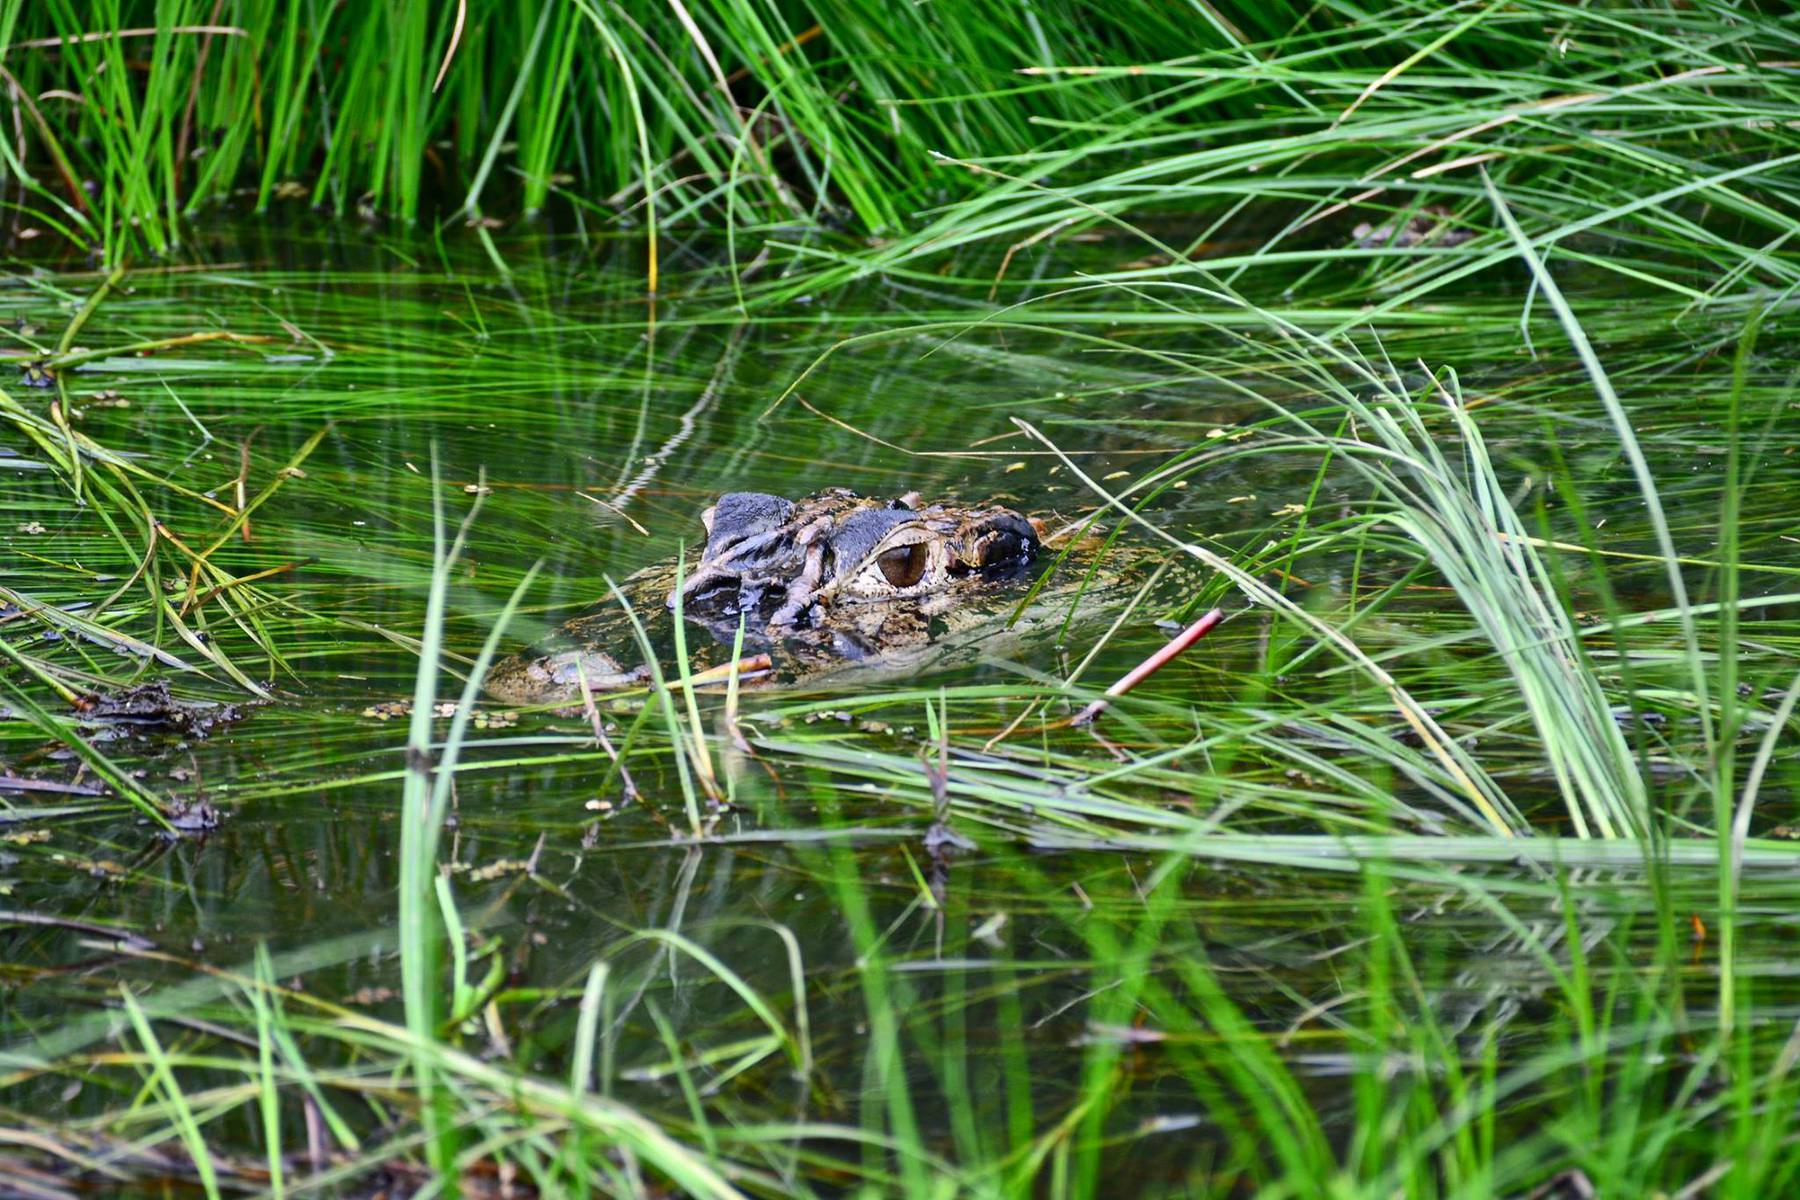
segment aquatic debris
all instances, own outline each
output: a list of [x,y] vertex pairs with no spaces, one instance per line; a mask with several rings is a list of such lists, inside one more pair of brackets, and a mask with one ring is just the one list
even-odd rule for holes
[[[480,730],[509,728],[518,725],[517,711],[487,709],[476,707],[471,718],[472,727]],[[377,702],[361,709],[360,716],[385,721],[409,718],[413,709],[412,702],[407,700]],[[432,711],[434,718],[449,719],[456,715],[459,707],[458,703],[445,701],[434,704]]]
[[350,1004],[361,1007],[368,1007],[387,1003],[399,997],[400,993],[393,988],[366,985],[351,993],[347,999]]
[[381,701],[361,709],[360,716],[385,721],[403,718],[410,715],[412,708],[411,701]]
[[54,375],[50,367],[43,361],[35,360],[19,364],[21,375],[20,384],[29,388],[48,389],[54,385]]
[[1397,226],[1391,222],[1377,226],[1369,222],[1360,223],[1351,231],[1357,248],[1410,248],[1424,246],[1455,247],[1471,240],[1477,235],[1475,230],[1453,224],[1456,215],[1444,205],[1424,205],[1404,224]]
[[218,726],[238,721],[243,714],[239,705],[215,702],[178,700],[173,696],[166,681],[155,680],[120,690],[77,697],[72,706],[85,725],[103,727],[133,727],[171,731],[197,739],[205,738]]
[[202,799],[174,801],[165,808],[164,815],[168,823],[177,834],[195,834],[204,833],[216,828],[222,822],[223,816],[214,806]]
[[87,797],[98,797],[106,794],[103,788],[93,785],[23,777],[8,773],[0,773],[0,792],[46,792]]
[[450,872],[463,874],[471,883],[489,882],[508,874],[529,874],[533,868],[529,859],[502,858],[490,863],[478,867],[470,864],[451,864],[449,868]]

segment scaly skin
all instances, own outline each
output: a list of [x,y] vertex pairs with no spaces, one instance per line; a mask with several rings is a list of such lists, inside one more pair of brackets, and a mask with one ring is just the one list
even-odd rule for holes
[[[1054,639],[1084,572],[1066,565],[1057,589],[1045,589],[1016,621],[1010,620],[1046,556],[1035,525],[1012,510],[991,506],[921,505],[914,495],[889,504],[836,489],[792,503],[760,494],[732,494],[704,514],[710,541],[681,588],[691,671],[726,662],[740,619],[745,622],[745,653],[770,653],[775,669],[762,683],[805,686],[912,676],[986,658],[1007,657],[1027,642]],[[515,705],[578,704],[582,677],[595,693],[642,685],[649,677],[637,635],[623,607],[610,597],[596,609],[564,624],[546,643],[497,663],[483,681],[490,697]],[[639,571],[620,585],[660,661],[669,662],[677,565],[666,561]],[[1117,579],[1087,591],[1085,603],[1119,591]]]

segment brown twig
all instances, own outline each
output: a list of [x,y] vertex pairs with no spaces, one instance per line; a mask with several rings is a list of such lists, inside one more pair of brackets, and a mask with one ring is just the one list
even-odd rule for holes
[[462,39],[467,13],[467,0],[458,0],[456,15],[449,43],[433,82],[432,90],[434,94],[439,90],[448,71]]
[[[297,560],[245,576],[233,578],[214,586],[193,600],[192,607],[196,608],[201,607],[226,590],[292,571],[300,566],[301,562]],[[185,616],[189,609],[185,604],[181,611],[181,615]]]
[[[215,33],[209,30],[202,37],[178,134],[174,158],[175,183],[178,191],[185,168],[193,125],[193,118],[210,51]],[[210,19],[212,26],[216,28],[225,0],[215,0]]]
[[[1054,450],[1005,450],[990,452],[967,450],[918,450],[883,439],[818,408],[800,394],[794,393],[795,401],[808,411],[840,429],[894,452],[917,458],[978,459],[1044,457],[1056,457],[1059,453]],[[1079,451],[1070,452],[1078,455],[1118,457],[1167,453],[1159,448]]]
[[245,344],[278,344],[280,339],[267,335],[238,333],[233,331],[213,330],[135,343],[124,346],[59,355],[43,364],[51,369],[60,370],[88,362],[115,356],[144,355],[155,351],[220,340]]
[[686,679],[669,680],[665,686],[671,691],[679,691],[686,687],[709,685],[728,681],[734,672],[742,679],[752,678],[772,670],[772,658],[767,652],[746,656],[741,659],[707,668],[692,674]]
[[113,939],[142,948],[151,948],[154,944],[149,939],[129,929],[52,914],[46,914],[25,910],[0,910],[0,925],[28,925],[66,929],[101,937]]
[[584,713],[589,721],[597,744],[605,751],[619,771],[626,800],[641,799],[641,794],[624,762],[607,735],[584,671],[578,671],[578,682],[582,698]]
[[104,789],[92,786],[68,783],[58,781],[23,778],[7,774],[0,774],[0,791],[38,791],[86,797],[103,797],[107,794]]
[[577,489],[576,494],[594,503],[598,506],[618,516],[645,537],[651,536],[647,529],[622,509],[595,496],[586,491]]
[[240,441],[240,471],[232,482],[235,490],[236,507],[240,515],[239,524],[239,531],[242,542],[248,543],[253,540],[248,518],[245,514],[247,479],[250,468],[250,444],[256,433],[253,433]]
[[69,196],[71,205],[79,212],[86,213],[90,211],[85,193],[52,130],[31,96],[7,69],[0,65],[0,80],[4,80],[18,103],[30,116],[37,127],[47,150]]
[[177,25],[164,30],[156,27],[144,27],[32,39],[11,43],[11,49],[48,48],[107,40],[156,36],[163,33],[186,35],[211,35],[249,37],[249,31],[238,26],[204,25],[183,26]]
[[1109,707],[1112,700],[1127,693],[1205,636],[1224,619],[1223,610],[1215,608],[1191,624],[1178,635],[1145,659],[1106,690],[1102,698],[1092,703],[1071,719],[1070,725],[1078,726],[1090,723]]
[[203,565],[208,565],[204,556],[197,553],[178,536],[161,520],[153,520],[153,528],[160,539],[169,542],[190,559],[191,568],[188,578],[187,591],[180,610],[182,616],[193,609],[200,584],[200,575]]
[[[778,57],[787,55],[823,33],[822,25],[815,24],[776,48],[775,55]],[[754,67],[747,65],[736,70],[725,79],[726,84],[734,84],[751,77]]]

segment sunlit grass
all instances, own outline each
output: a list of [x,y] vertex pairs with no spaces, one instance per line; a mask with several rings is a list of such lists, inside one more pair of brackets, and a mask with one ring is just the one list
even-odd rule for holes
[[[1508,481],[1543,413],[1578,435],[1580,375],[1468,384],[1446,371],[1399,382],[1266,317],[1265,335],[1221,338],[1202,365],[1170,349],[1141,369],[1164,397],[1197,387],[1218,398],[1188,421],[1114,419],[1114,433],[1193,448],[1141,456],[1116,488],[1157,525],[1216,547],[1249,583],[1312,579],[1291,634],[1264,630],[1249,609],[1203,644],[1206,652],[1117,702],[1095,737],[1057,727],[1153,639],[1146,620],[1220,597],[1155,593],[1118,646],[1068,686],[1045,658],[984,679],[821,696],[744,693],[745,762],[701,719],[740,815],[673,845],[664,823],[624,808],[594,850],[575,849],[584,798],[616,771],[583,724],[544,719],[499,731],[425,717],[410,739],[356,712],[372,696],[403,694],[414,661],[475,677],[504,592],[527,579],[517,529],[556,526],[554,494],[433,490],[429,458],[341,464],[335,436],[252,518],[259,546],[294,521],[333,589],[276,582],[270,628],[317,697],[255,714],[261,770],[211,785],[243,822],[323,805],[369,830],[403,789],[400,883],[411,890],[397,944],[367,933],[219,976],[182,957],[126,960],[112,974],[202,971],[193,982],[133,985],[141,1020],[114,1042],[109,1012],[17,1026],[4,1087],[18,1096],[118,1073],[118,1101],[85,1082],[79,1121],[28,1124],[70,1169],[165,1170],[170,1147],[229,1182],[278,1162],[284,1188],[425,1162],[447,1175],[510,1173],[539,1187],[641,1197],[669,1182],[694,1194],[830,1195],[849,1177],[875,1193],[914,1194],[926,1178],[982,1195],[1105,1195],[1167,1170],[1191,1193],[1519,1196],[1568,1170],[1638,1192],[1708,1179],[1756,1196],[1790,1181],[1779,1133],[1737,1114],[1791,1108],[1795,1083],[1761,940],[1788,902],[1786,844],[1752,836],[1730,863],[1716,838],[1570,838],[1545,740],[1579,736],[1515,686],[1517,651],[1553,653],[1612,705],[1691,713],[1676,610],[1637,602],[1663,560],[1641,525],[1552,518]],[[1504,839],[1443,802],[1457,789],[1366,676],[1316,650],[1312,622],[1328,622],[1408,689],[1540,834]],[[518,849],[499,894],[574,898],[588,943],[547,975],[505,984],[510,919],[477,873],[499,845]],[[606,703],[631,772],[651,803],[678,813],[695,734],[682,705],[647,723]],[[1637,761],[1682,765],[1684,784],[1648,775],[1660,815],[1691,819],[1683,799],[1710,756],[1697,727],[1628,727]],[[674,893],[653,923],[593,903],[578,862],[593,854],[666,874]],[[784,895],[821,894],[787,921],[746,920],[733,887],[696,889],[727,853],[768,859]],[[1189,506],[1194,482],[1226,476],[1268,492],[1257,512],[1309,503],[1308,519],[1232,529],[1222,497]],[[1792,782],[1771,751],[1794,708],[1757,698],[1736,735],[1782,795]],[[441,402],[431,385],[350,356],[334,362],[398,414]],[[459,538],[483,568],[475,587],[429,541],[433,496],[483,511]],[[355,975],[401,985],[400,1013],[287,988],[368,961]],[[394,522],[372,549],[323,518],[370,477],[388,480],[393,500],[356,507]],[[616,523],[615,562],[662,552],[688,533],[679,491],[658,495],[652,542]],[[1022,411],[1072,451],[1096,429],[1098,407],[1000,402],[994,420]],[[1742,572],[1788,590],[1779,541],[1754,532],[1773,497],[1748,491]],[[1535,601],[1504,600],[1532,636],[1470,617],[1483,586],[1503,590],[1534,560]],[[1797,642],[1777,619],[1735,653],[1746,676],[1769,681]],[[586,604],[606,594],[595,551],[557,552],[570,578],[537,583]],[[884,438],[878,385],[866,409],[844,385],[870,366],[842,364],[833,411]],[[74,604],[81,595],[54,550],[19,585]],[[1638,433],[1656,462],[1686,430],[1649,405]],[[1708,674],[1723,653],[1717,608],[1690,604]],[[1694,954],[1732,973],[1734,1012],[1714,1014],[1715,984],[1690,969]],[[183,382],[214,436],[232,436],[230,406]],[[977,848],[934,859],[923,835],[937,821]],[[151,609],[99,613],[107,627],[154,635]],[[1037,349],[1008,361],[1067,369],[1033,313]],[[55,642],[28,652],[73,682],[74,648]],[[915,349],[873,358],[875,373],[936,367]],[[1592,488],[1571,435],[1557,488]],[[1334,513],[1360,487],[1385,488],[1385,508]],[[1678,541],[1703,589],[1713,548]],[[1467,535],[1437,543],[1424,521],[1469,520]],[[434,822],[454,811],[459,847],[445,859]],[[67,870],[28,844],[27,878]],[[1692,513],[1689,483],[1662,491],[1670,513]],[[1731,958],[1714,958],[1714,932],[1735,928]],[[839,430],[846,457],[870,444]]]
[[[1500,181],[1538,247],[1701,312],[1798,279],[1785,248],[1800,145],[1792,127],[1791,28],[1762,8],[1647,2],[1599,11],[1540,0],[1485,7],[1229,5],[1195,11],[1136,4],[1097,24],[1081,5],[984,3],[954,16],[888,5],[550,5],[533,12],[486,0],[437,9],[111,0],[97,7],[11,2],[0,8],[16,130],[0,169],[24,187],[21,222],[103,252],[109,264],[191,243],[216,202],[244,191],[260,211],[305,200],[335,211],[457,222],[556,206],[581,232],[642,228],[644,280],[653,288],[672,232],[730,226],[739,289],[763,303],[790,301],[816,285],[873,275],[940,283],[938,255],[980,241],[1018,251],[971,285],[1017,293],[1040,275],[1031,262],[1059,239],[1112,232],[1121,219],[1180,214],[1182,231],[1153,238],[1104,275],[1177,276],[1201,261],[1237,285],[1262,274],[1346,304],[1335,329],[1356,322],[1354,293],[1379,283],[1381,312],[1397,315],[1514,253],[1484,198],[1478,168]],[[1356,222],[1403,219],[1429,205],[1448,207],[1472,243],[1418,253],[1340,245]],[[843,226],[882,239],[871,246],[830,235]],[[1593,232],[1615,240],[1604,252],[1582,242]]]
[[[0,910],[7,932],[0,1158],[72,1187],[354,1192],[376,1180],[571,1195],[1335,1196],[1783,1195],[1795,1187],[1793,990],[1787,979],[1800,562],[1793,543],[1794,100],[1784,19],[1715,4],[1382,9],[1137,10],[1098,30],[1088,8],[998,5],[960,23],[931,8],[471,4],[403,9],[225,4],[176,3],[0,7],[17,131],[0,155],[27,224],[101,253],[104,269],[18,272],[0,307],[23,372],[0,383]],[[615,597],[612,581],[695,543],[698,511],[720,490],[834,487],[1001,501],[1112,539],[1099,565],[1134,582],[1063,632],[945,676],[797,691],[644,689],[570,716],[480,705],[475,686],[494,652]],[[208,740],[84,722],[79,699],[154,677],[186,697],[260,702]],[[1217,604],[1231,619],[1085,729],[1068,720],[1179,625]],[[1427,213],[1476,236],[1456,246],[1354,246],[1353,225]],[[276,214],[304,200],[444,225],[298,227]],[[249,187],[269,222],[211,230],[211,201]],[[157,826],[200,800],[226,815],[204,839]],[[564,238],[462,225],[542,209]],[[678,641],[658,680],[686,680],[695,646]],[[98,23],[150,32],[51,46]],[[672,640],[655,604],[642,649]]]

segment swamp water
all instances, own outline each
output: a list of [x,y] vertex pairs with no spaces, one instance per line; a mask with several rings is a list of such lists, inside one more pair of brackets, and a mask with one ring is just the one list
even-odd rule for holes
[[[1276,339],[1227,306],[1180,310],[1143,291],[1060,296],[985,322],[993,259],[957,262],[945,277],[870,281],[741,316],[718,247],[676,247],[652,314],[633,243],[501,242],[505,276],[480,249],[368,237],[218,239],[204,268],[127,274],[76,339],[98,350],[220,330],[257,337],[102,356],[63,374],[69,426],[139,471],[108,498],[95,454],[76,485],[13,426],[0,427],[0,634],[17,654],[101,689],[166,677],[182,698],[240,706],[206,737],[102,722],[77,735],[151,796],[211,806],[218,827],[167,839],[70,753],[57,696],[16,666],[1,700],[3,960],[0,1165],[98,1189],[199,1183],[155,1055],[119,1006],[123,987],[151,1012],[218,1173],[266,1188],[271,1119],[294,1179],[324,1169],[350,1194],[419,1151],[417,1094],[394,1082],[400,1052],[348,1032],[345,1011],[401,1028],[395,911],[406,718],[432,579],[433,460],[452,523],[482,501],[447,587],[445,692],[453,696],[514,585],[542,564],[502,645],[508,649],[601,600],[613,579],[700,541],[699,511],[728,489],[992,499],[1072,522],[1097,505],[1072,468],[1121,492],[1183,453],[1196,458],[1144,507],[1153,525],[1280,574],[1306,607],[1343,624],[1468,745],[1543,833],[1568,827],[1500,657],[1467,642],[1458,600],[1382,531],[1318,545],[1365,509],[1368,489],[1309,449],[1259,443],[1257,395],[1317,408]],[[1650,871],[1636,843],[1527,853],[1500,843],[1428,783],[1359,756],[1343,725],[1391,726],[1393,743],[1426,760],[1386,697],[1220,580],[1151,591],[1089,661],[1106,624],[1031,652],[907,684],[821,693],[744,690],[732,737],[716,692],[697,706],[726,803],[697,802],[706,837],[691,837],[679,745],[653,701],[600,699],[610,750],[582,718],[484,705],[467,733],[439,858],[462,927],[443,1037],[474,1060],[586,1085],[728,1162],[746,1192],[1225,1194],[1272,1162],[1339,1153],[1370,1178],[1442,1173],[1442,1161],[1396,1162],[1399,1127],[1424,1157],[1461,1138],[1580,1140],[1638,1090],[1709,1088],[1691,1031],[1719,1026],[1716,843],[1692,837]],[[1617,554],[1654,554],[1642,502],[1579,365],[1545,320],[1535,358],[1515,345],[1521,286],[1395,316],[1379,330],[1392,358],[1458,367],[1517,509],[1567,537],[1561,473]],[[1649,453],[1678,546],[1700,561],[1715,554],[1725,438],[1710,407],[1727,384],[1741,319],[1650,320],[1570,284]],[[1746,596],[1794,592],[1792,343],[1766,331],[1750,372],[1742,536]],[[1792,970],[1800,874],[1776,840],[1749,848],[1729,970],[1753,1046],[1779,1047],[1800,1011]],[[509,1092],[469,1071],[454,1084],[471,1189],[546,1157],[579,1121],[540,1105],[522,1130],[490,1129]],[[1677,832],[1711,818],[1684,765],[1693,711],[1672,691],[1627,719]],[[1211,603],[1233,619],[1087,732],[1062,720]],[[0,315],[25,343],[53,344],[95,277],[36,272],[0,292]],[[1780,600],[1747,614],[1742,679],[1755,698],[1792,680],[1793,602]],[[268,1018],[246,995],[257,975],[291,991],[272,1119],[252,1069]],[[1627,612],[1668,605],[1659,565],[1620,557],[1604,578]],[[1791,821],[1795,765],[1785,752],[1767,770],[1753,833]],[[1588,620],[1604,610],[1591,558],[1567,552],[1556,569]],[[213,559],[243,583],[233,609],[185,567],[228,529]],[[1704,1102],[1662,1131],[1705,1169]],[[191,672],[82,633],[86,619],[156,646]],[[1677,641],[1666,622],[1632,647],[1654,676]],[[1135,251],[1099,245],[1055,269],[1116,270]],[[241,529],[190,491],[234,507],[276,485]],[[121,494],[164,524],[149,558]],[[1168,557],[1169,546],[1127,529],[1111,553]],[[1775,702],[1743,719],[1748,760]],[[43,414],[54,393],[18,387],[16,405]],[[601,1175],[637,1168],[598,1142]],[[580,1029],[598,985],[599,1029]]]

